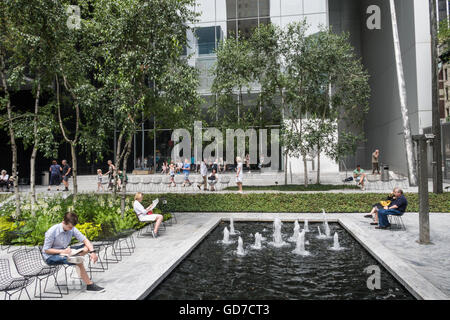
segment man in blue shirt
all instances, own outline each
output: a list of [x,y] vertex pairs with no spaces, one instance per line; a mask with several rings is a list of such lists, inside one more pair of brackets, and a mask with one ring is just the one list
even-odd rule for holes
[[59,191],[59,187],[61,180],[61,173],[62,169],[60,165],[59,164],[58,165],[56,160],[53,160],[49,170],[50,172],[50,180],[49,182],[48,191],[50,191],[52,185],[56,185],[57,187],[57,191]]
[[378,210],[378,216],[379,226],[375,227],[377,229],[386,229],[390,227],[390,224],[388,219],[388,215],[395,215],[402,216],[406,210],[407,206],[407,198],[403,195],[403,191],[399,188],[395,188],[394,191],[395,200],[390,203],[389,206],[386,206],[382,209]]
[[183,187],[185,187],[185,184],[188,183],[189,183],[189,187],[190,186],[193,184],[189,181],[190,165],[189,161],[186,157],[183,167],[184,179]]
[[[92,244],[75,226],[78,222],[78,218],[76,214],[68,211],[65,215],[62,223],[52,226],[45,234],[45,240],[42,250],[42,254],[46,263],[49,265],[54,265],[63,264],[76,265],[80,276],[87,286],[87,291],[92,292],[103,292],[104,288],[96,285],[90,280],[83,263],[85,260],[81,257],[89,253],[91,259],[94,263],[98,260],[98,256],[96,255]],[[69,247],[72,240],[72,236],[84,244],[76,247]],[[83,248],[83,250],[75,256],[70,256],[71,250],[74,249],[80,249]]]

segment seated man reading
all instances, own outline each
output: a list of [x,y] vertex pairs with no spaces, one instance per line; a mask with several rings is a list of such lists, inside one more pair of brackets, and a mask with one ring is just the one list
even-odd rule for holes
[[362,167],[358,164],[356,169],[353,172],[353,176],[355,180],[356,184],[361,186],[361,190],[365,190],[364,183],[365,183],[366,175],[364,170],[360,168]]
[[158,233],[159,227],[163,220],[163,216],[160,214],[153,214],[152,210],[151,212],[152,206],[145,208],[141,203],[143,199],[143,193],[139,192],[135,194],[133,206],[134,210],[137,215],[139,220],[142,222],[156,221],[154,229],[152,232],[154,238],[158,237]]
[[407,206],[407,198],[403,195],[403,191],[399,188],[395,188],[394,193],[395,199],[387,206],[382,209],[378,210],[378,218],[379,226],[375,227],[377,229],[386,229],[390,227],[390,224],[388,219],[388,215],[399,215],[399,216],[403,215],[406,210]]
[[[84,259],[80,257],[89,254],[91,260],[95,263],[98,259],[91,243],[75,226],[78,222],[78,218],[76,214],[72,212],[66,213],[62,222],[51,227],[45,234],[45,239],[42,251],[44,259],[48,265],[53,265],[64,264],[75,265],[80,276],[87,286],[86,290],[92,292],[103,292],[105,289],[95,284],[90,280],[83,263]],[[84,244],[76,247],[69,247],[73,237]],[[76,255],[78,256],[70,256],[72,249],[79,249],[82,248],[84,249]]]

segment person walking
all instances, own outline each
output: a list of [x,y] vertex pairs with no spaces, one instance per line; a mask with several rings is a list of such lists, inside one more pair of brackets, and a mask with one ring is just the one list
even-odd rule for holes
[[377,148],[372,154],[372,166],[373,170],[372,173],[374,176],[376,170],[378,175],[379,173],[380,175],[379,162],[379,151]]
[[186,157],[185,161],[185,165],[184,163],[183,170],[184,178],[183,187],[185,187],[186,183],[188,183],[190,187],[192,184],[189,179],[190,168],[190,164],[188,159]]
[[103,179],[102,171],[103,170],[99,169],[97,171],[97,183],[98,189],[97,187],[97,192],[101,191],[99,190],[103,191],[102,179]]
[[242,160],[239,156],[237,157],[236,158],[237,165],[236,172],[236,182],[238,186],[239,190],[238,193],[243,193],[242,185],[243,183],[243,164]]
[[168,186],[171,187],[173,183],[174,188],[175,186],[176,188],[176,184],[174,178],[176,169],[175,165],[173,161],[171,161],[169,167],[169,172],[171,184]]
[[69,178],[71,177],[72,169],[68,164],[66,160],[62,160],[62,180],[65,187],[64,191],[69,191],[68,187],[69,185]]
[[207,189],[207,167],[205,161],[206,160],[202,160],[200,166],[200,172],[203,181],[196,186],[201,190],[201,185],[203,185],[203,190],[206,191]]
[[108,175],[108,179],[109,183],[108,186],[108,190],[112,190],[113,189],[115,176],[116,175],[114,171],[115,171],[115,167],[112,162],[113,161],[109,160],[107,161],[108,165],[108,171],[103,175]]
[[54,185],[56,186],[57,190],[58,191],[59,191],[59,187],[61,180],[61,173],[62,169],[60,165],[58,164],[56,160],[53,160],[49,170],[50,172],[50,182],[48,187],[48,191],[51,191],[51,186]]

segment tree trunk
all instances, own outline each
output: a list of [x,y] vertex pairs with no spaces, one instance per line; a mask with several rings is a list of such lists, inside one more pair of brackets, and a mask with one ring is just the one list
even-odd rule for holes
[[307,161],[306,154],[304,155],[302,155],[304,166],[304,186],[307,187],[308,187],[308,176]]
[[438,64],[438,48],[437,37],[436,0],[429,0],[430,12],[430,25],[432,56],[432,125],[434,137],[433,146],[433,160],[434,164],[433,169],[433,192],[438,194],[443,192],[442,160],[441,141],[441,130],[439,106],[439,98],[438,79],[439,75]]
[[30,180],[31,202],[31,212],[32,216],[35,216],[36,191],[35,186],[35,164],[38,148],[38,134],[37,136],[38,116],[39,108],[40,90],[41,86],[39,81],[35,99],[35,109],[33,129],[34,138],[34,142],[31,156],[30,161]]
[[76,147],[75,143],[71,143],[70,145],[71,147],[72,165],[73,185],[73,202],[75,205],[77,198],[78,189],[77,180],[77,162]]
[[318,184],[322,183],[320,181],[320,156],[321,154],[320,145],[316,146],[318,147],[317,160],[317,184]]
[[80,118],[80,112],[78,103],[76,101],[76,96],[70,91],[65,77],[63,75],[64,84],[65,88],[71,93],[73,99],[74,99],[76,115],[75,130],[75,136],[73,140],[69,139],[64,128],[63,121],[61,116],[60,95],[60,87],[59,83],[58,76],[56,76],[57,106],[59,125],[64,138],[66,142],[70,144],[71,149],[72,161],[73,187],[73,202],[75,205],[76,201],[78,188],[77,183],[77,167],[76,148],[77,140],[79,132]]
[[122,192],[121,199],[121,217],[124,218],[125,210],[126,190],[127,181],[126,177],[127,163],[128,158],[131,153],[131,148],[133,135],[129,135],[131,136],[127,142],[127,150],[123,160],[123,172],[122,170],[123,178]]
[[15,214],[13,218],[17,219],[21,213],[21,206],[19,188],[17,170],[17,147],[15,139],[15,134],[13,126],[12,113],[12,108],[6,78],[5,71],[5,64],[3,56],[1,56],[1,65],[0,71],[2,80],[2,84],[5,92],[6,104],[9,131],[12,155],[12,169],[11,176],[14,181],[14,189],[16,208]]
[[391,17],[393,34],[396,63],[397,74],[400,100],[400,104],[403,123],[403,127],[404,139],[407,162],[409,182],[411,186],[417,186],[417,180],[415,166],[414,151],[407,106],[407,98],[403,67],[400,44],[399,39],[395,4],[394,0],[390,0]]

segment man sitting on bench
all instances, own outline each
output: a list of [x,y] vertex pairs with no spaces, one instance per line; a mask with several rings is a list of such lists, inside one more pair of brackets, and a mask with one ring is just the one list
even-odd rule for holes
[[375,227],[377,229],[385,229],[390,228],[390,224],[388,219],[388,215],[395,215],[402,216],[406,210],[408,204],[406,198],[403,194],[403,191],[399,188],[395,188],[394,191],[395,200],[392,201],[389,206],[385,206],[383,209],[378,210],[378,218],[379,226]]
[[361,170],[361,166],[358,164],[356,169],[353,172],[353,176],[356,183],[356,184],[360,186],[363,191],[365,190],[365,186],[364,185],[366,177],[365,171],[362,168]]
[[153,208],[151,204],[149,207],[145,208],[144,207],[141,203],[143,199],[143,195],[141,192],[137,192],[134,198],[136,200],[134,201],[133,206],[134,210],[138,217],[138,218],[141,222],[145,222],[156,221],[154,228],[152,232],[154,238],[158,237],[158,230],[160,225],[163,220],[163,216],[160,214],[155,214],[151,211]]

